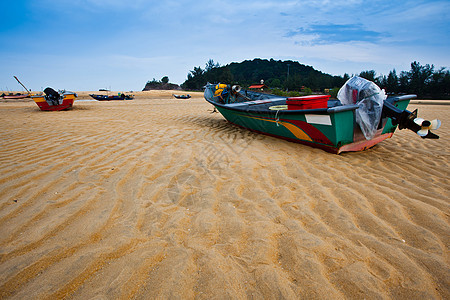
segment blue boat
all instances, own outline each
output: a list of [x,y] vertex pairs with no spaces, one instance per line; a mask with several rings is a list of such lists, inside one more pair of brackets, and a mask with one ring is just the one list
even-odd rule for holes
[[92,94],[88,94],[94,99],[99,101],[103,101],[120,100],[130,100],[134,99],[134,96],[132,95],[125,95],[124,93],[120,93],[117,95],[108,95]]

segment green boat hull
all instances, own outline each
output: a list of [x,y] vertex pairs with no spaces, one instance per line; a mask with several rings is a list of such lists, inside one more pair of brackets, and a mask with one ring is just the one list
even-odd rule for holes
[[[355,121],[354,112],[358,106],[339,106],[327,109],[301,110],[296,111],[280,110],[271,110],[254,112],[241,110],[211,102],[230,123],[256,132],[315,147],[320,148],[332,153],[338,153],[352,151],[360,151],[371,147],[385,139],[390,138],[396,129],[398,125],[393,125],[391,119],[386,117],[380,121],[380,125],[374,138],[367,141]],[[393,104],[398,108],[402,110],[406,109],[409,103],[410,99],[400,99]]]

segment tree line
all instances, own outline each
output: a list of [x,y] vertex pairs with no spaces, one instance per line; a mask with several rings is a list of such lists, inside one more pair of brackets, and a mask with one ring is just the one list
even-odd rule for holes
[[[238,84],[245,88],[253,84],[259,83],[263,79],[265,84],[271,88],[279,90],[292,91],[310,90],[316,92],[332,91],[332,96],[351,76],[347,74],[340,76],[334,76],[319,71],[310,66],[304,65],[294,61],[266,60],[261,59],[247,60],[240,63],[233,63],[223,66],[211,59],[206,63],[205,68],[196,67],[188,73],[187,80],[181,85],[184,90],[201,90],[206,83],[221,83]],[[445,68],[435,69],[434,65],[422,65],[414,60],[411,64],[411,71],[401,71],[398,75],[395,69],[384,75],[378,76],[375,70],[363,71],[359,74],[354,74],[372,81],[385,90],[390,94],[416,94],[419,98],[450,99],[450,72]]]

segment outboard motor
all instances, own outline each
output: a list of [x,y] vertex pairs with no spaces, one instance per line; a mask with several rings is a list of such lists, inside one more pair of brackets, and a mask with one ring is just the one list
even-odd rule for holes
[[44,88],[45,97],[46,101],[51,105],[58,105],[60,104],[59,101],[61,97],[61,95],[53,89],[49,87],[48,86],[45,90]]
[[431,120],[432,121],[422,119],[417,117],[417,109],[412,112],[405,110],[401,110],[396,107],[391,103],[385,100],[383,108],[383,115],[390,117],[393,125],[398,125],[398,129],[409,129],[415,132],[420,136],[425,139],[439,139],[439,136],[430,131],[431,129],[433,130],[438,129],[441,125],[441,121],[437,119]]

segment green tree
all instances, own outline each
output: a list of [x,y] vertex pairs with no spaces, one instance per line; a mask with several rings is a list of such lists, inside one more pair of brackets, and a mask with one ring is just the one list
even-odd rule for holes
[[282,84],[281,86],[281,80],[277,78],[271,78],[267,80],[266,83],[269,87],[276,88],[281,88]]
[[409,89],[409,73],[406,71],[401,71],[399,78],[399,92],[402,93],[407,93]]
[[303,90],[303,93],[306,95],[311,95],[313,93],[311,89],[309,87],[305,87]]
[[215,68],[219,68],[220,66],[220,64],[219,63],[215,63],[213,59],[209,59],[207,63],[206,62],[205,72],[207,72]]
[[343,78],[344,82],[344,83],[350,79],[350,78],[349,74],[345,73],[344,74]]
[[386,92],[391,93],[398,93],[399,89],[399,79],[396,73],[396,72],[395,68],[394,70],[390,71],[389,75],[387,76],[385,84]]
[[222,67],[221,73],[220,73],[218,82],[229,83],[231,83],[233,80],[233,76],[229,68],[228,67],[224,67],[223,69]]
[[190,71],[193,77],[200,76],[204,74],[204,70],[202,70],[200,66],[198,67],[194,67],[194,70],[192,71]]
[[369,70],[367,71],[362,71],[359,75],[359,76],[368,80],[371,81],[375,82],[376,72],[375,70]]
[[183,89],[192,90],[198,90],[202,88],[205,84],[205,71],[199,66],[200,67],[194,67],[194,70],[189,71],[191,72],[187,74],[187,79],[182,85]]
[[450,72],[444,68],[442,68],[432,74],[430,81],[428,85],[429,95],[434,99],[448,99],[450,95]]
[[427,86],[430,82],[432,78],[434,71],[434,65],[428,65],[423,66],[418,62],[414,61],[411,65],[411,69],[409,73],[409,86],[412,92],[419,96],[423,96],[427,90]]
[[334,88],[330,90],[330,94],[329,92],[331,98],[336,99],[337,97],[338,91],[339,93],[340,88]]
[[169,83],[169,79],[168,76],[164,76],[161,80],[161,82],[166,84]]

